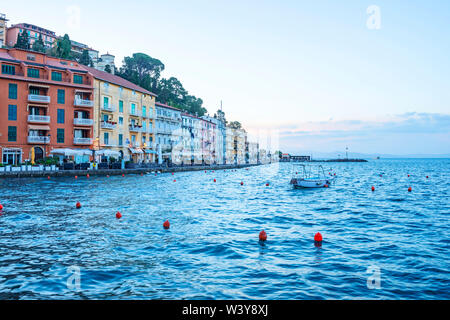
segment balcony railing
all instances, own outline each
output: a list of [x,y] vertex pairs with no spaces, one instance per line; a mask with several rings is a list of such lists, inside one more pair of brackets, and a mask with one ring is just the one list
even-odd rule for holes
[[110,129],[112,130],[116,128],[116,124],[115,124],[108,122],[103,121],[101,124],[101,128],[104,129]]
[[117,142],[113,140],[109,139],[108,140],[104,140],[102,143],[103,146],[113,147],[118,146]]
[[74,103],[75,106],[84,107],[92,107],[94,106],[94,102],[90,100],[84,100],[79,98],[75,98]]
[[93,142],[94,141],[90,138],[74,138],[74,144],[79,145],[91,145]]
[[116,110],[116,108],[112,105],[103,105],[102,108],[103,111],[111,112],[115,112]]
[[142,128],[140,127],[130,125],[129,127],[129,131],[138,132],[142,132]]
[[28,136],[28,143],[45,144],[51,143],[50,142],[50,137],[46,136]]
[[31,94],[29,95],[28,96],[28,100],[29,102],[42,103],[50,103],[50,96],[46,96],[40,95]]
[[29,115],[28,118],[28,122],[37,123],[50,123],[50,116],[34,115]]
[[79,118],[74,118],[74,125],[88,126],[92,126],[94,124],[94,120],[93,119]]
[[141,116],[140,112],[136,111],[131,111],[130,109],[129,115],[132,116],[139,117]]

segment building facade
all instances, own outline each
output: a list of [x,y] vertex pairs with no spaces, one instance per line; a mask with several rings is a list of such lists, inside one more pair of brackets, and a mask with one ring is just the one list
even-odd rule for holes
[[50,30],[46,29],[31,24],[23,23],[13,25],[7,29],[7,33],[6,42],[7,46],[12,47],[17,43],[17,39],[19,34],[21,34],[24,30],[28,33],[29,41],[31,47],[35,41],[39,39],[39,36],[42,36],[42,39],[46,48],[50,48],[54,45],[57,38],[56,33]]
[[214,156],[214,160],[216,164],[226,164],[226,126],[224,122],[216,117],[204,116],[202,118],[211,122],[214,126],[214,151],[215,149]]
[[49,57],[44,54],[18,49],[0,49],[0,62],[1,66],[0,81],[0,144],[2,156],[1,163],[18,164],[32,159],[32,153],[35,161],[48,157],[53,149],[69,148],[78,149],[87,149],[92,145],[93,129],[93,77],[81,66],[77,62]]
[[156,95],[120,77],[92,68],[83,66],[94,79],[94,139],[95,137],[94,148],[97,150],[110,150],[118,152],[120,158],[137,163],[144,163],[154,162],[156,152],[154,143],[155,139],[155,103]]
[[176,153],[181,149],[182,157],[182,164],[187,165],[202,164],[202,151],[201,147],[202,143],[201,132],[201,119],[197,117],[187,113],[182,113],[182,140],[181,147],[177,148]]
[[156,132],[156,147],[158,154],[158,162],[161,163],[165,161],[171,161],[174,163],[181,163],[182,154],[180,152],[179,147],[176,147],[177,151],[173,152],[175,146],[178,146],[182,144],[182,130],[181,126],[182,122],[181,114],[181,110],[162,103],[156,102],[156,124],[155,128]]

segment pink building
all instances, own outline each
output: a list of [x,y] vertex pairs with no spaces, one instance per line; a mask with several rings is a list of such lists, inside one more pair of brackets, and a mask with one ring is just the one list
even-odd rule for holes
[[31,46],[39,37],[41,34],[45,47],[52,47],[57,38],[55,32],[33,25],[25,23],[21,23],[13,25],[7,29],[6,42],[6,46],[12,47],[16,44],[19,33],[22,33],[24,29],[28,34],[30,45]]
[[203,159],[206,164],[212,164],[216,162],[216,152],[215,148],[216,144],[216,124],[207,119],[201,118],[200,124],[201,132],[200,131],[201,139],[201,143]]

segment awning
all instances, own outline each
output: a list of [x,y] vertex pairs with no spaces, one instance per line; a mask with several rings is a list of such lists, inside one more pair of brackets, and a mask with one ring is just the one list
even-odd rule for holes
[[92,93],[92,90],[81,90],[77,89],[76,91],[75,89],[75,93]]
[[142,154],[144,153],[141,149],[137,148],[129,148],[130,152],[133,154]]
[[33,104],[29,104],[27,105],[27,109],[28,111],[30,107],[43,108],[47,108],[50,106],[46,105]]
[[55,155],[72,156],[77,156],[92,155],[92,151],[88,149],[70,149],[66,148],[68,149],[55,149],[50,152],[50,153]]
[[46,89],[50,88],[49,86],[37,84],[35,83],[31,84],[29,84],[29,87],[35,87],[48,88]]
[[145,153],[148,154],[157,154],[157,152],[152,150],[145,150]]
[[95,151],[95,155],[99,155],[102,156],[118,158],[121,156],[120,152],[111,150],[103,149],[101,150]]
[[37,130],[50,131],[50,127],[48,126],[31,125],[30,125],[29,126],[29,130]]

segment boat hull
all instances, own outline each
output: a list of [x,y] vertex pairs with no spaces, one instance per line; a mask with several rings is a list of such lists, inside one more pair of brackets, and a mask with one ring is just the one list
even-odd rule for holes
[[292,179],[291,183],[294,187],[295,188],[323,188],[326,186],[330,186],[331,182],[332,181],[326,180],[317,180],[307,179],[309,180],[303,179]]

